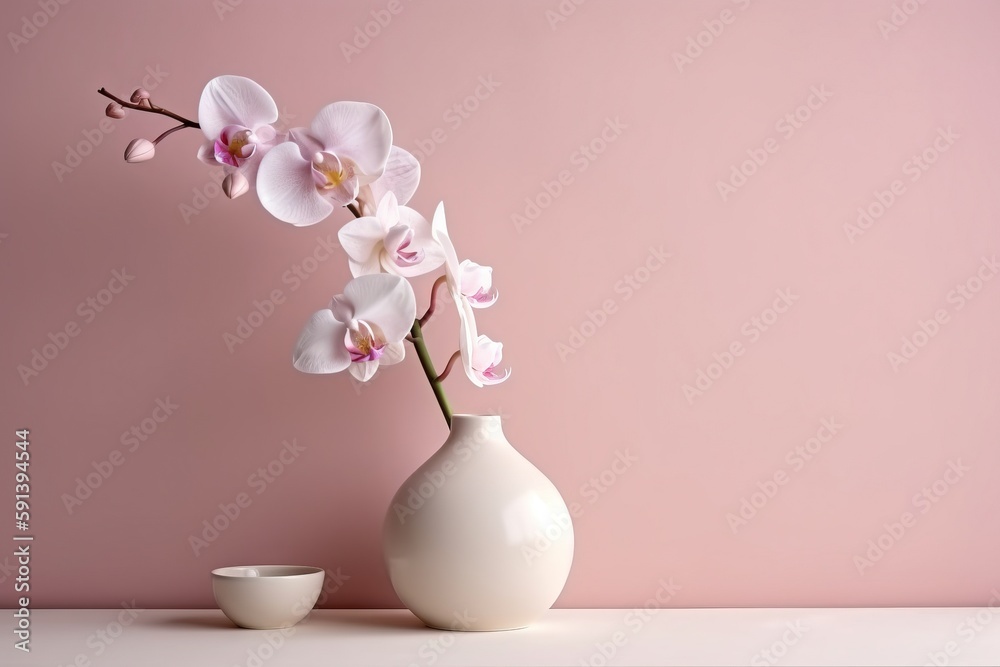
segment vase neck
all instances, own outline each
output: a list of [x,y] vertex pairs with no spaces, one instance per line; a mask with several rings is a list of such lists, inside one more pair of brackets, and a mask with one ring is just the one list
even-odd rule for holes
[[502,423],[500,415],[474,415],[458,414],[452,416],[451,430],[448,440],[449,444],[465,443],[470,444],[498,441],[506,442],[502,427]]

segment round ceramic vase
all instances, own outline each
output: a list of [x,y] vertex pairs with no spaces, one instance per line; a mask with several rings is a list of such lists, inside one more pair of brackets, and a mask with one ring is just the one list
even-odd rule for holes
[[383,539],[385,560],[394,589],[405,606],[430,627],[449,630],[485,631],[518,629],[530,625],[551,607],[563,589],[571,567],[574,549],[573,526],[567,506],[552,482],[524,457],[505,438],[499,416],[455,415],[447,442],[404,482],[392,501],[384,522]]

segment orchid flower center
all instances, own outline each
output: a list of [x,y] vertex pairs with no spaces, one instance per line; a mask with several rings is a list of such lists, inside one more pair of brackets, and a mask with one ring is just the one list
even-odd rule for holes
[[238,157],[242,157],[244,148],[251,143],[251,139],[252,133],[248,130],[244,130],[233,135],[230,139],[228,145],[228,149],[231,154]]
[[240,166],[255,153],[257,147],[256,143],[257,139],[252,131],[244,127],[232,125],[224,128],[214,146],[215,157],[218,162],[234,167]]
[[312,170],[315,183],[319,189],[326,190],[337,188],[346,180],[350,179],[353,175],[353,169],[346,167],[335,154],[324,152],[318,152],[313,156],[312,165]]
[[352,362],[361,362],[378,360],[382,356],[386,343],[384,336],[379,328],[361,320],[351,322],[345,336],[344,344],[350,353]]
[[405,267],[420,263],[424,257],[423,249],[409,250],[414,238],[414,231],[410,226],[398,223],[390,228],[384,240],[384,245],[389,256],[397,266]]

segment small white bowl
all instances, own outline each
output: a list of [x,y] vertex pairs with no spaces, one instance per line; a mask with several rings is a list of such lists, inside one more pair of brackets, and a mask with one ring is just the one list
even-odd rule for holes
[[277,629],[291,627],[307,616],[315,604],[321,592],[325,576],[324,570],[317,567],[277,565],[223,567],[212,571],[213,593],[220,608],[237,626],[253,629]]

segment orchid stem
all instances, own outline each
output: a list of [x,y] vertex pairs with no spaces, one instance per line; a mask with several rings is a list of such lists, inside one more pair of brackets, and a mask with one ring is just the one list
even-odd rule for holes
[[172,133],[185,128],[186,126],[183,124],[174,127],[164,132],[152,141],[153,145],[157,145],[161,141]]
[[[435,283],[432,289],[431,304],[423,318],[415,320],[406,340],[412,343],[421,365],[449,428],[452,422],[452,411],[445,394],[441,382],[448,373],[454,361],[454,356],[449,362],[442,376],[438,377],[428,350],[423,339],[421,326],[434,308],[436,290],[440,283],[444,281],[445,276],[441,276]],[[354,201],[346,206],[356,218],[362,218],[361,212]]]
[[421,326],[425,325],[432,316],[436,308],[438,289],[446,282],[447,278],[445,275],[441,275],[434,283],[431,290],[431,294],[429,306],[427,310],[421,318],[418,321]]
[[453,366],[457,360],[461,357],[461,351],[456,351],[450,358],[444,370],[436,379],[437,382],[440,383],[444,381],[450,373]]
[[[410,332],[415,351],[441,410],[450,429],[452,421],[452,412],[441,383],[434,368],[433,363],[422,336],[420,321],[415,320]],[[448,369],[453,362],[449,362]]]
[[181,123],[183,127],[200,128],[200,123],[183,117],[170,111],[154,105],[146,106],[125,101],[112,94],[102,87],[98,91],[98,93],[112,100],[121,106],[125,108],[168,116]]

